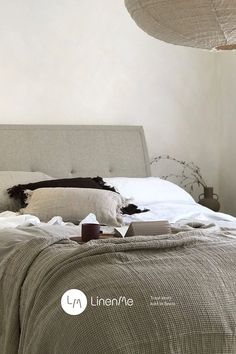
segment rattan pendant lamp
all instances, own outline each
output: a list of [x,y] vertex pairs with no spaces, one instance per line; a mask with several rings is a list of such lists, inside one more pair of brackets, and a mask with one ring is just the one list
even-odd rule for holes
[[169,43],[185,46],[205,49],[228,50],[236,49],[236,0],[144,0],[125,0],[125,4],[130,14],[138,26],[151,36]]

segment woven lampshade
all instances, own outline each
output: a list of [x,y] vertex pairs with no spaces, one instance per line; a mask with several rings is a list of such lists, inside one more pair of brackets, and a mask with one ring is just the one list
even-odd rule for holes
[[125,4],[130,14],[138,26],[150,35],[166,42],[179,45],[207,49],[236,49],[236,0],[145,0],[125,0]]

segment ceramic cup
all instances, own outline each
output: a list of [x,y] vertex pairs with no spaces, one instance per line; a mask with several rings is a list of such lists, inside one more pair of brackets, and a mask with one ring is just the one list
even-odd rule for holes
[[82,224],[82,241],[85,242],[86,242],[92,239],[98,239],[100,234],[100,225],[95,223],[86,223]]

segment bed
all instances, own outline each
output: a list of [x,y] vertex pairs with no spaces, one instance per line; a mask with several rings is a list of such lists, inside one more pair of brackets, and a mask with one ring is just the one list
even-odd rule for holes
[[[150,167],[146,144],[142,127],[120,126],[0,126],[1,166],[0,176],[14,179],[18,172],[22,179],[28,171],[58,178],[103,176],[107,185],[114,186],[122,194],[114,198],[127,198],[148,212],[122,215],[122,222],[127,224],[136,220],[170,220],[172,233],[155,236],[136,236],[125,239],[119,238],[93,240],[80,245],[69,238],[78,234],[80,226],[65,222],[56,215],[48,222],[28,213],[20,214],[6,211],[0,214],[0,353],[5,354],[50,354],[99,353],[142,354],[146,353],[175,354],[236,354],[236,221],[234,217],[221,213],[216,213],[195,203],[187,193],[159,179],[150,177]],[[112,191],[100,191],[95,193],[97,199],[98,193],[115,196]],[[108,196],[102,204],[110,204]],[[3,171],[13,171],[10,176]]]

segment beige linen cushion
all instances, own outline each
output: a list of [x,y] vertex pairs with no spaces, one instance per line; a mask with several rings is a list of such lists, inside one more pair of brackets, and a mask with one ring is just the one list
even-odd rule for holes
[[34,191],[28,191],[29,195],[27,207],[20,210],[25,214],[31,214],[37,216],[41,221],[46,222],[55,216],[61,216],[64,221],[69,221],[75,223],[77,223],[84,218],[90,213],[94,213],[96,216],[99,223],[114,226],[118,226],[122,224],[122,219],[120,211],[121,207],[126,206],[127,204],[125,199],[117,193],[105,190],[85,188],[41,188]]
[[15,211],[19,210],[20,206],[19,203],[12,198],[10,198],[7,192],[7,189],[15,185],[22,184],[37,182],[44,180],[49,180],[54,178],[52,177],[51,177],[41,172],[36,172],[14,171],[0,171],[0,212],[6,211],[7,210],[11,211]]

